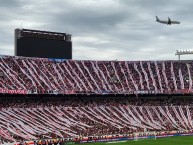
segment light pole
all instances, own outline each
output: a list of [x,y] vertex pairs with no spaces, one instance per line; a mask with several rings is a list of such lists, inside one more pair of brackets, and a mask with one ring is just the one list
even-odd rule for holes
[[174,55],[178,55],[178,60],[180,60],[180,55],[184,55],[193,54],[193,50],[176,50],[176,54]]

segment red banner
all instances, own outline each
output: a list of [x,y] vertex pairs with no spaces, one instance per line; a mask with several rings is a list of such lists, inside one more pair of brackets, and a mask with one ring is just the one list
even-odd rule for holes
[[0,88],[0,93],[13,94],[27,94],[27,91],[25,90],[12,90]]

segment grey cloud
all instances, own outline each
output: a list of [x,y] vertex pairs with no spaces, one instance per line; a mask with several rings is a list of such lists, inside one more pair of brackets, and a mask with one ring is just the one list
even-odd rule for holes
[[[25,28],[34,29],[45,29],[51,31],[64,32],[68,31],[75,38],[83,38],[84,40],[73,39],[73,59],[97,59],[112,60],[116,59],[123,60],[176,59],[175,53],[176,49],[192,48],[192,39],[193,33],[191,30],[193,29],[192,18],[193,8],[192,10],[193,2],[188,0],[183,1],[179,0],[163,0],[159,1],[151,0],[128,0],[130,1],[122,0],[97,0],[99,1],[91,0],[43,0],[11,0],[7,1],[0,1],[0,10],[4,15],[0,15],[0,33],[1,37],[0,44],[0,53],[13,55],[13,30],[21,25]],[[168,16],[173,20],[177,20],[181,21],[181,25],[175,25],[169,26],[161,24],[155,22],[155,18],[156,14],[161,19],[167,19]],[[93,41],[86,41],[91,37]]]
[[0,3],[0,8],[11,8],[18,7],[22,5],[22,2],[18,0],[1,0]]

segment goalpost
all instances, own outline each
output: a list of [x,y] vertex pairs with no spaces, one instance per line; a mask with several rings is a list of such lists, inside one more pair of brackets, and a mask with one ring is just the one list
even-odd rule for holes
[[133,139],[134,141],[138,141],[138,134],[136,133],[137,134],[134,133],[133,135]]
[[155,132],[140,132],[136,133],[133,133],[133,139],[134,141],[138,141],[148,139],[156,140],[157,139],[156,134]]

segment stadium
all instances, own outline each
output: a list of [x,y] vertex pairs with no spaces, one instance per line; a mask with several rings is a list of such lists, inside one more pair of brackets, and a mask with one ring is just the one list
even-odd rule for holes
[[168,1],[140,0],[124,1],[120,0],[15,0],[1,0],[0,5],[1,16],[0,31],[0,145],[66,145],[70,144],[91,145],[165,145],[193,145],[193,70],[192,47],[193,27],[192,23],[193,1],[188,0],[180,1],[172,0]]
[[[172,136],[191,136],[193,133],[193,100],[192,95],[193,63],[191,60],[183,61],[106,61],[51,59],[43,58],[34,58],[0,55],[0,88],[1,95],[0,99],[1,103],[0,120],[0,134],[1,144],[43,144],[67,144],[93,142],[98,142],[119,143],[129,140],[149,140],[156,140],[154,144],[158,141],[164,142],[162,140]],[[191,144],[191,139],[187,137],[181,137],[182,141]],[[130,145],[133,141],[128,141]]]

